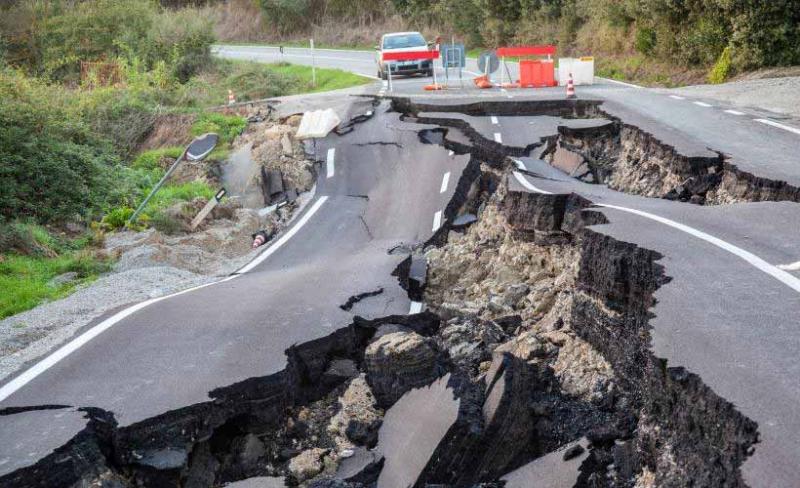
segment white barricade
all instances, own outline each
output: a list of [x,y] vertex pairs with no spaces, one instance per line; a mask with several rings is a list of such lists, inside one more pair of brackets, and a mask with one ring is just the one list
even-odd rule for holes
[[558,78],[560,86],[566,86],[569,74],[572,73],[575,85],[592,85],[594,80],[594,57],[582,57],[580,58],[559,58],[558,63]]

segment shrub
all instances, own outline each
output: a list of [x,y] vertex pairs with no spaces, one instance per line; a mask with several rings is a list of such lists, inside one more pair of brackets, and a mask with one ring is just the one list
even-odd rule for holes
[[726,47],[709,73],[708,78],[709,83],[718,84],[725,82],[731,71],[731,51],[730,47]]
[[640,53],[647,55],[651,55],[653,52],[656,45],[656,34],[653,29],[640,27],[636,31],[636,35],[634,45],[635,49]]

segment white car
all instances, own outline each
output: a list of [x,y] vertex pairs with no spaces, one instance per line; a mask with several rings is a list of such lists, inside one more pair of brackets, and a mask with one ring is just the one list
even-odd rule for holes
[[374,48],[377,50],[376,59],[378,66],[378,76],[382,79],[388,79],[388,69],[391,69],[392,75],[411,75],[419,73],[428,76],[433,76],[433,60],[392,61],[384,63],[382,59],[384,52],[411,52],[424,50],[428,50],[431,46],[419,32],[399,32],[382,35],[379,45]]

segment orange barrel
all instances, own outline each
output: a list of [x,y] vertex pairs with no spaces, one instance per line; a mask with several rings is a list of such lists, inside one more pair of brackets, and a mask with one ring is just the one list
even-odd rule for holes
[[557,86],[555,79],[555,66],[553,60],[543,60],[540,62],[541,66],[541,78],[542,86]]
[[528,87],[535,86],[535,81],[538,61],[530,60],[520,60],[519,63],[519,68],[520,74],[519,83],[520,87]]

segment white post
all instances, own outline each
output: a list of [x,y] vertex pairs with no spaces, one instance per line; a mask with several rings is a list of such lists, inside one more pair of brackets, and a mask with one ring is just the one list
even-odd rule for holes
[[311,54],[312,60],[312,86],[316,87],[316,80],[315,61],[314,40],[310,39]]
[[434,86],[437,85],[436,70],[435,63],[435,59],[432,59],[431,61],[433,76],[433,82]]
[[393,93],[392,69],[391,71],[391,69],[393,61],[390,61],[387,65],[387,69],[389,84],[389,91]]
[[[501,70],[500,81],[500,86],[502,89],[504,82],[504,77],[503,70]],[[506,69],[505,58],[504,56],[500,59],[502,59],[503,68]],[[511,80],[509,80],[509,83],[511,83]]]

